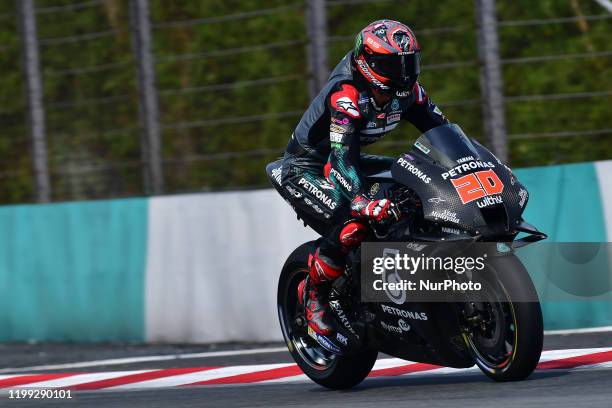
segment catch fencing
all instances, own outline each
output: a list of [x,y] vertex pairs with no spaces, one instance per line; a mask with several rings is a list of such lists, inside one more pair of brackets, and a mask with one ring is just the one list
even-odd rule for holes
[[[263,166],[281,153],[289,134],[310,99],[321,87],[332,65],[351,47],[356,31],[373,19],[392,16],[414,26],[424,51],[423,83],[451,120],[461,123],[469,134],[485,139],[497,154],[520,166],[609,157],[608,144],[612,131],[602,110],[612,94],[609,81],[609,23],[612,13],[596,3],[585,4],[574,1],[560,7],[540,3],[517,10],[492,0],[429,2],[370,0],[316,0],[287,3],[272,0],[243,5],[239,10],[202,2],[172,4],[153,0],[21,0],[0,5],[3,38],[0,89],[0,124],[6,139],[0,147],[0,198],[1,202],[54,201],[261,187],[266,183]],[[376,146],[378,153],[398,154],[417,133],[402,130]],[[522,39],[536,31],[542,48],[534,51]],[[559,75],[556,81],[544,80],[548,68]],[[537,80],[537,92],[531,92],[530,81]],[[573,117],[564,113],[577,104]]]

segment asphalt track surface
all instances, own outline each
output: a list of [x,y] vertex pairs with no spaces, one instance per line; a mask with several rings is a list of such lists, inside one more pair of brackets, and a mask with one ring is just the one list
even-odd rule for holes
[[[606,355],[605,364],[582,367],[537,370],[527,381],[512,383],[495,383],[476,370],[447,373],[431,372],[370,378],[351,391],[329,391],[305,380],[290,382],[264,383],[230,384],[124,390],[114,389],[73,392],[70,400],[11,400],[6,393],[0,395],[0,407],[225,407],[339,407],[407,406],[414,407],[552,407],[612,407],[612,351],[600,351],[597,355]],[[22,377],[25,373],[39,375],[74,375],[81,372],[93,376],[119,371],[134,372],[175,368],[185,370],[189,367],[249,366],[275,364],[284,368],[283,363],[292,363],[290,355],[285,351],[233,355],[231,350],[270,347],[277,348],[282,345],[232,345],[199,347],[195,346],[144,346],[112,345],[108,346],[24,344],[18,345],[0,345],[4,378]],[[612,350],[612,333],[557,335],[545,337],[545,350],[559,350],[596,348]],[[168,360],[140,361],[133,359],[144,356],[167,356]],[[201,352],[215,352],[212,356],[188,358],[174,358]],[[84,367],[56,366],[94,360],[95,364]],[[388,356],[380,356],[380,363],[392,361]],[[562,356],[580,354],[580,350],[574,350]],[[98,360],[116,359],[108,365]]]

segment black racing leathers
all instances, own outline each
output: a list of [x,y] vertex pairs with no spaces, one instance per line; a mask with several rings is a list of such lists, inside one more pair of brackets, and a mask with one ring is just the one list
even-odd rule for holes
[[[338,247],[337,231],[350,216],[350,203],[357,196],[363,194],[362,175],[364,171],[371,172],[388,169],[394,160],[378,156],[364,155],[360,152],[361,146],[373,143],[398,126],[401,120],[406,120],[423,132],[448,122],[437,106],[429,99],[422,86],[416,83],[411,93],[405,98],[392,98],[384,107],[377,106],[366,83],[352,67],[352,60],[350,52],[340,62],[331,74],[328,82],[312,102],[302,117],[291,137],[285,153],[283,164],[282,183],[287,192],[292,205],[307,214],[306,222],[321,224],[314,227],[319,233],[323,230],[330,247]],[[322,228],[321,223],[329,228]]]

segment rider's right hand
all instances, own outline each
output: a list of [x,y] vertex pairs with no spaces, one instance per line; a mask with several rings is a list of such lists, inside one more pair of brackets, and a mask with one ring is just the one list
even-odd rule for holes
[[385,223],[392,220],[399,220],[400,216],[400,212],[396,205],[387,199],[375,200],[371,200],[364,196],[360,195],[353,200],[351,204],[351,212],[352,216],[362,218],[369,219],[381,223]]

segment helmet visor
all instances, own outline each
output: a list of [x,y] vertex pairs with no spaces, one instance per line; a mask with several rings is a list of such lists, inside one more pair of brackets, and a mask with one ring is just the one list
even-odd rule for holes
[[370,59],[369,64],[376,73],[390,79],[394,84],[409,84],[414,83],[420,72],[420,57],[418,52],[412,52],[414,53],[396,54],[377,56],[371,56]]

